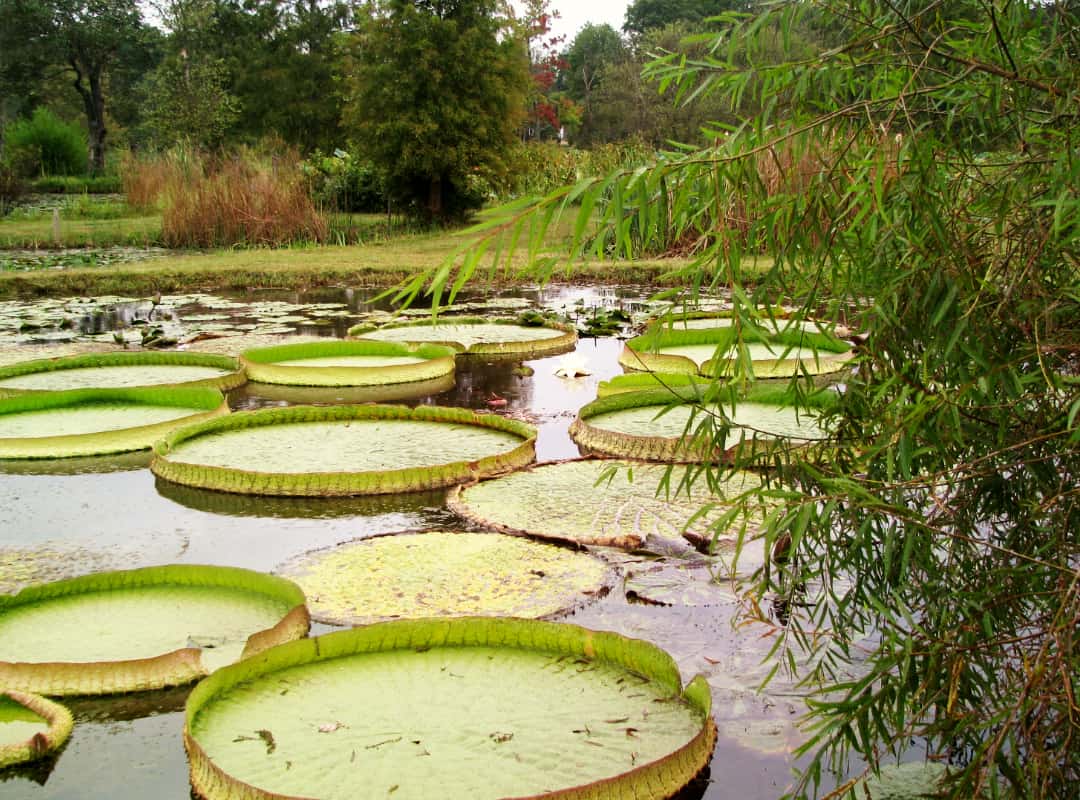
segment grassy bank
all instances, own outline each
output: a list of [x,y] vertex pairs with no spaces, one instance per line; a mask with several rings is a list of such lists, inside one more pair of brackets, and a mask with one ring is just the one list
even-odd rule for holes
[[[145,262],[93,267],[76,267],[60,270],[0,272],[0,298],[117,294],[134,295],[259,287],[299,289],[333,285],[358,286],[389,286],[426,269],[439,265],[462,241],[449,233],[407,236],[360,246],[318,246],[277,249],[224,250],[197,254],[180,254]],[[664,275],[686,264],[682,259],[576,263],[570,271],[558,270],[557,279],[601,283],[638,283],[665,284]],[[493,285],[522,284],[522,271],[527,264],[524,250],[511,262],[511,268],[492,276]],[[747,268],[765,270],[769,265],[766,260]]]

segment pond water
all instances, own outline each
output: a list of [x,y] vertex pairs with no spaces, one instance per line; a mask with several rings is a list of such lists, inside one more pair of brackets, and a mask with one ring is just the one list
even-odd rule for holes
[[[198,563],[240,566],[269,572],[303,552],[385,532],[473,528],[447,509],[441,492],[389,497],[322,499],[252,498],[192,489],[156,480],[146,467],[146,455],[36,464],[28,470],[0,464],[0,592],[22,582],[83,571],[171,563]],[[687,681],[699,671],[710,680],[720,735],[709,778],[689,790],[685,797],[773,800],[790,784],[802,702],[791,682],[779,674],[765,694],[754,690],[772,666],[764,659],[772,642],[763,629],[735,629],[731,624],[738,606],[731,593],[681,591],[708,583],[708,572],[677,556],[662,558],[614,553],[612,559],[627,571],[655,571],[656,583],[676,587],[667,597],[694,597],[690,604],[657,605],[634,602],[637,593],[618,590],[568,616],[567,621],[650,640],[673,653]],[[77,722],[71,741],[56,759],[0,772],[0,798],[189,798],[188,772],[181,736],[186,688],[140,695],[70,701]],[[621,372],[616,360],[622,344],[618,338],[581,339],[574,354],[524,362],[532,374],[509,363],[461,365],[454,389],[408,402],[489,409],[492,399],[506,399],[496,410],[538,425],[537,459],[546,462],[580,455],[566,432],[578,409],[596,396],[596,384]],[[308,296],[277,293],[183,302],[160,300],[185,336],[200,322],[190,316],[221,315],[221,326],[263,325],[252,305],[280,303],[295,307],[276,315],[275,326],[301,332],[340,336],[354,322],[386,312],[363,292],[341,290]],[[566,287],[506,294],[496,303],[509,310],[527,306],[593,313],[595,308],[621,307],[635,315],[648,308],[641,291]],[[101,314],[84,313],[67,329],[86,339],[128,329],[130,320],[157,306],[148,301],[92,304]],[[250,384],[229,395],[235,409],[288,404],[288,396]],[[24,332],[9,324],[0,341],[33,358],[36,348]],[[23,306],[30,315],[62,317],[62,300]],[[557,377],[554,371],[569,360],[591,374],[573,379]],[[317,310],[348,312],[330,317],[330,325],[308,323]],[[10,320],[14,311],[9,303],[0,314]],[[484,298],[473,297],[476,306],[490,305]],[[316,624],[313,633],[331,630]]]

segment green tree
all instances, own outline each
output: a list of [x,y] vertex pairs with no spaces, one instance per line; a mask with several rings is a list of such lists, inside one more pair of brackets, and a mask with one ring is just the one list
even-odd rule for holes
[[519,39],[501,34],[508,20],[497,16],[495,0],[388,0],[367,5],[360,13],[345,114],[346,125],[358,148],[383,171],[390,196],[417,215],[436,222],[460,218],[484,201],[485,186],[505,180],[511,146],[521,125],[529,66]]
[[627,61],[630,54],[621,37],[610,25],[587,24],[578,33],[562,56],[563,63],[560,76],[560,83],[571,97],[582,106],[582,120],[579,134],[584,143],[589,143],[595,138],[594,97],[601,89],[615,68]]
[[749,11],[753,5],[752,0],[633,0],[626,9],[623,30],[632,35],[641,35],[651,30],[660,29],[678,22],[698,23],[707,18],[731,11]]
[[[766,7],[760,17],[716,34],[713,55],[691,62],[661,60],[649,72],[686,93],[711,92],[741,103],[749,93],[761,112],[706,148],[661,160],[650,169],[585,180],[531,209],[510,209],[485,229],[476,247],[533,222],[555,220],[569,197],[578,201],[574,238],[627,256],[690,234],[707,246],[673,281],[690,293],[727,287],[743,322],[783,298],[810,313],[856,324],[865,338],[830,419],[830,459],[815,464],[778,452],[761,495],[772,501],[764,542],[777,559],[763,572],[748,614],[774,638],[776,663],[800,670],[807,693],[807,764],[790,796],[817,794],[857,756],[871,771],[918,742],[949,767],[945,797],[1065,798],[1080,785],[1080,387],[1080,63],[1080,11],[1071,2],[1048,5],[957,0],[948,3],[803,0]],[[772,63],[762,57],[774,44],[763,34],[775,19],[781,32],[797,29],[810,13],[818,24],[844,31],[843,44],[808,58]],[[738,376],[711,389],[725,407],[702,406],[694,434],[709,439],[727,435],[726,411],[751,376],[743,359]],[[477,263],[467,255],[449,260],[427,278],[441,282],[469,279]],[[741,257],[765,250],[776,263],[763,279],[743,274]],[[858,773],[837,794],[861,798]],[[537,260],[536,275],[549,277],[556,261]],[[795,389],[810,392],[809,380],[796,379]]]
[[98,174],[104,170],[108,121],[106,110],[109,76],[133,43],[141,42],[143,25],[135,0],[2,0],[3,4],[12,4],[10,12],[17,20],[20,37],[10,57],[26,57],[43,68],[47,64],[64,69],[81,102],[88,129],[90,171]]
[[203,57],[198,59],[190,58],[184,49],[179,54],[165,58],[138,88],[144,100],[142,126],[151,142],[158,147],[165,148],[183,141],[202,148],[214,148],[220,146],[239,115],[237,100],[227,89],[228,75],[222,62]]

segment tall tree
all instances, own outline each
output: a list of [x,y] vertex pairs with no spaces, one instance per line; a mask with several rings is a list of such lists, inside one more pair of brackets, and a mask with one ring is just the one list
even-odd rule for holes
[[595,97],[618,66],[628,60],[630,53],[618,33],[609,25],[597,25],[589,23],[581,29],[563,54],[560,81],[570,96],[582,105],[581,139],[587,144],[596,138]]
[[387,0],[367,4],[360,12],[352,68],[347,80],[346,124],[358,148],[384,172],[390,195],[415,214],[436,222],[459,218],[484,202],[484,183],[505,180],[509,153],[522,119],[528,80],[528,63],[519,38],[503,35],[509,20],[498,15],[496,0]]
[[633,0],[626,9],[623,30],[632,35],[641,35],[649,31],[663,28],[678,22],[699,23],[706,18],[719,15],[728,11],[749,11],[753,5],[753,0]]
[[[72,86],[80,98],[87,124],[90,170],[99,174],[105,167],[107,128],[106,106],[110,71],[124,58],[125,49],[135,42],[142,41],[141,33],[143,25],[135,0],[2,0],[4,4],[13,3],[21,17],[20,34],[26,38],[16,49],[16,53],[31,53],[30,57],[59,65],[67,71]],[[38,48],[38,56],[33,56],[33,50]]]

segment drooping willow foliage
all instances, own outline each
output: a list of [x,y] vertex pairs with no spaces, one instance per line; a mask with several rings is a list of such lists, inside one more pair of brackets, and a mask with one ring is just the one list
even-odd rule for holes
[[[659,156],[653,166],[586,180],[527,205],[506,208],[477,227],[475,240],[440,268],[403,287],[404,296],[428,286],[453,289],[504,265],[508,244],[528,237],[538,277],[550,277],[561,260],[540,257],[543,232],[561,215],[573,217],[573,248],[626,256],[650,250],[696,254],[672,279],[687,292],[730,287],[739,319],[751,319],[755,306],[781,299],[859,328],[868,336],[835,414],[836,460],[827,466],[778,461],[768,492],[785,503],[770,519],[769,542],[790,543],[788,563],[765,574],[760,587],[797,609],[783,625],[760,612],[761,625],[776,625],[776,658],[793,666],[802,649],[814,653],[801,668],[810,694],[806,767],[791,797],[821,794],[835,788],[829,772],[855,754],[875,766],[918,741],[952,766],[948,797],[1069,797],[1080,783],[1080,468],[1080,15],[1075,4],[963,0],[809,0],[764,5],[755,15],[726,17],[709,32],[712,56],[694,62],[661,58],[648,71],[690,103],[703,92],[754,102],[763,112],[739,127],[717,127],[713,147]],[[822,47],[812,59],[788,63],[772,54],[795,29],[814,31]],[[743,258],[768,253],[776,263],[764,278],[743,279]],[[835,793],[853,796],[856,784],[842,781]]]

